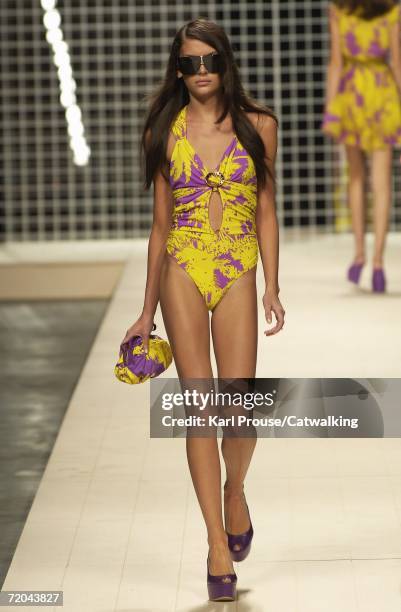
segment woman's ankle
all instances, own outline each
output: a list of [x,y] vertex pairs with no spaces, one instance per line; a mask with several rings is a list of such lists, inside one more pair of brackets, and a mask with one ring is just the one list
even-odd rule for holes
[[224,529],[223,532],[217,532],[213,534],[209,534],[207,538],[207,540],[209,548],[224,548],[228,546],[228,538],[227,534]]
[[232,484],[227,481],[224,485],[224,493],[230,497],[243,497],[244,491],[244,485],[243,483],[237,484]]

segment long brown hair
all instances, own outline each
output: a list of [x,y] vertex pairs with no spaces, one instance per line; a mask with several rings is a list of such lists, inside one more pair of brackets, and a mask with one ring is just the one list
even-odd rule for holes
[[358,14],[362,19],[370,20],[386,13],[394,7],[398,3],[397,0],[334,0],[334,2],[339,8],[344,10],[348,14]]
[[[149,189],[158,170],[168,179],[167,144],[171,125],[177,114],[190,100],[188,91],[183,79],[177,77],[177,60],[181,46],[186,38],[196,39],[206,43],[212,47],[220,54],[222,69],[221,73],[223,109],[221,116],[216,121],[220,124],[230,112],[234,131],[254,162],[258,185],[265,186],[267,173],[275,184],[275,178],[264,160],[265,150],[263,141],[251,122],[244,112],[256,112],[270,116],[279,124],[277,116],[269,107],[258,103],[244,90],[228,37],[222,27],[205,18],[201,17],[183,25],[176,34],[172,43],[164,77],[153,93],[144,97],[149,106],[145,119],[140,146],[141,171],[144,179],[143,188]],[[150,128],[150,138],[147,142],[147,129]]]

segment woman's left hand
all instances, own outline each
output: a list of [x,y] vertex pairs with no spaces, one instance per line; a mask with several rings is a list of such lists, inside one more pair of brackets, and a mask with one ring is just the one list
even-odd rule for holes
[[265,315],[267,323],[272,324],[272,313],[273,311],[276,319],[276,323],[274,327],[265,331],[264,334],[267,336],[276,334],[277,332],[281,330],[284,324],[284,320],[285,312],[276,292],[269,291],[269,289],[267,289],[262,299],[265,311]]

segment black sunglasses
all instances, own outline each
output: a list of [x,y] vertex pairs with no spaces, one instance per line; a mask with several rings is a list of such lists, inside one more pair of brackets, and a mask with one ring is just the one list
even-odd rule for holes
[[211,53],[203,56],[192,56],[194,55],[179,56],[177,59],[177,66],[182,73],[186,75],[190,75],[197,74],[202,63],[208,72],[213,73],[218,73],[220,70],[220,54],[216,53]]

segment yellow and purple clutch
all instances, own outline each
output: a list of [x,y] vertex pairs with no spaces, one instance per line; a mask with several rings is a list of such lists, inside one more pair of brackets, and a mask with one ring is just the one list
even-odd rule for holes
[[[151,378],[158,376],[168,368],[172,361],[172,353],[171,348],[168,342],[156,334],[149,334],[148,353],[145,353],[141,336],[133,336],[126,342],[120,345],[119,359],[114,369],[115,376],[121,381],[130,384],[135,384],[142,383]],[[153,332],[156,328],[156,324],[153,324]]]

